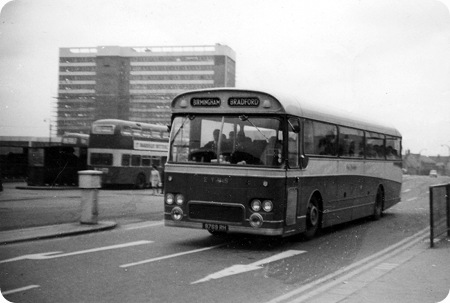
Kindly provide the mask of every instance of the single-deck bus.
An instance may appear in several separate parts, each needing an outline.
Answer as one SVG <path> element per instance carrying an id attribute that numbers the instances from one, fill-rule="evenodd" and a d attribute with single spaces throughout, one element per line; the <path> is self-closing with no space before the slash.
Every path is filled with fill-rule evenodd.
<path id="1" fill-rule="evenodd" d="M 91 126 L 88 154 L 88 163 L 90 167 L 103 172 L 102 181 L 102 185 L 133 185 L 137 188 L 144 188 L 148 186 L 152 165 L 161 168 L 165 163 L 167 158 L 169 134 L 167 126 L 112 119 L 96 120 Z"/>
<path id="2" fill-rule="evenodd" d="M 312 238 L 320 228 L 368 216 L 378 219 L 386 209 L 400 201 L 402 173 L 401 166 L 401 135 L 396 129 L 343 115 L 316 110 L 305 105 L 299 99 L 277 96 L 259 91 L 231 89 L 210 89 L 188 92 L 178 95 L 172 102 L 172 118 L 169 157 L 165 169 L 165 226 L 205 229 L 213 234 L 232 232 L 265 235 L 285 236 L 302 233 L 306 238 Z"/>

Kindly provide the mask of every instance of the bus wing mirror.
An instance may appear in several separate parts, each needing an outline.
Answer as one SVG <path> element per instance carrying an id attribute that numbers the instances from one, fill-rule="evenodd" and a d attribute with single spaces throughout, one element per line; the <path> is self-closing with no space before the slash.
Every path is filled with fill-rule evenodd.
<path id="1" fill-rule="evenodd" d="M 306 168 L 309 162 L 309 157 L 305 155 L 301 155 L 300 158 L 300 162 L 301 168 Z"/>
<path id="2" fill-rule="evenodd" d="M 171 125 L 167 125 L 167 129 L 170 134 L 171 129 Z"/>

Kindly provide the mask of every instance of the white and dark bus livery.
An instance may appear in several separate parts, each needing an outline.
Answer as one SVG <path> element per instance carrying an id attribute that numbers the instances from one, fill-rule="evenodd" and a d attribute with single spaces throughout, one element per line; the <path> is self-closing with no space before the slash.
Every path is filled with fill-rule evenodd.
<path id="1" fill-rule="evenodd" d="M 136 188 L 144 188 L 148 186 L 152 166 L 156 166 L 161 170 L 165 163 L 167 158 L 169 134 L 167 126 L 112 119 L 96 120 L 91 126 L 88 154 L 88 163 L 90 168 L 103 172 L 102 179 L 102 185 L 132 185 Z"/>
<path id="2" fill-rule="evenodd" d="M 321 228 L 368 216 L 380 219 L 383 211 L 400 201 L 402 175 L 401 164 L 401 135 L 396 129 L 337 114 L 311 109 L 297 99 L 278 96 L 259 91 L 231 89 L 211 89 L 188 92 L 178 95 L 172 102 L 172 120 L 168 161 L 165 167 L 165 226 L 206 229 L 213 234 L 232 232 L 276 236 L 286 236 L 300 233 L 310 239 Z"/>

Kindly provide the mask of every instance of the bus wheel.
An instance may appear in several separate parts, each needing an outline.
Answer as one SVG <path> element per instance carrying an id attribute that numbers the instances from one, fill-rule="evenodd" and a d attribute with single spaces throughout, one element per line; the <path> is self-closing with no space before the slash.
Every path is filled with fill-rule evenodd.
<path id="1" fill-rule="evenodd" d="M 383 203 L 384 197 L 383 192 L 381 188 L 378 188 L 377 195 L 376 193 L 376 198 L 374 208 L 374 212 L 372 216 L 373 220 L 378 220 L 382 217 L 383 213 L 382 214 Z"/>
<path id="2" fill-rule="evenodd" d="M 321 221 L 321 213 L 319 208 L 319 204 L 318 200 L 316 196 L 313 196 L 309 202 L 308 205 L 306 217 L 306 231 L 303 233 L 303 237 L 307 239 L 307 240 L 311 239 L 317 234 L 320 229 Z"/>
<path id="3" fill-rule="evenodd" d="M 135 184 L 135 188 L 138 189 L 144 189 L 146 184 L 146 179 L 144 174 L 139 174 L 136 179 Z"/>

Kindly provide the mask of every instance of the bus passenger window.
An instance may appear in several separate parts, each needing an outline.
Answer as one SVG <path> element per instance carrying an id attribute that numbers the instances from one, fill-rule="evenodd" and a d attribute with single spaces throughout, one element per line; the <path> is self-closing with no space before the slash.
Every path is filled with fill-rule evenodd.
<path id="1" fill-rule="evenodd" d="M 140 165 L 141 160 L 141 156 L 139 155 L 132 155 L 131 161 L 131 165 L 134 166 L 140 166 L 141 164 Z"/>
<path id="2" fill-rule="evenodd" d="M 112 165 L 113 161 L 113 156 L 112 154 L 102 153 L 92 153 L 91 156 L 91 165 Z"/>
<path id="3" fill-rule="evenodd" d="M 344 127 L 339 127 L 339 149 L 338 147 L 339 156 L 343 157 L 360 158 L 364 157 L 364 149 L 363 151 L 364 143 L 364 132 L 356 129 Z"/>
<path id="4" fill-rule="evenodd" d="M 398 138 L 390 137 L 386 136 L 386 158 L 389 159 L 401 159 L 401 154 L 400 150 L 401 146 L 401 142 L 400 138 Z"/>
<path id="5" fill-rule="evenodd" d="M 312 155 L 335 156 L 337 155 L 337 127 L 331 124 L 312 121 L 306 120 L 304 124 L 304 131 L 305 153 Z"/>
<path id="6" fill-rule="evenodd" d="M 142 166 L 147 166 L 147 167 L 151 166 L 151 160 L 149 156 L 143 156 L 142 159 Z"/>
<path id="7" fill-rule="evenodd" d="M 384 159 L 385 157 L 384 140 L 384 136 L 380 134 L 370 132 L 366 132 L 366 156 L 367 158 L 378 159 Z"/>
<path id="8" fill-rule="evenodd" d="M 125 166 L 129 166 L 130 164 L 130 155 L 128 154 L 123 154 L 122 157 L 122 164 L 120 165 Z"/>

